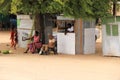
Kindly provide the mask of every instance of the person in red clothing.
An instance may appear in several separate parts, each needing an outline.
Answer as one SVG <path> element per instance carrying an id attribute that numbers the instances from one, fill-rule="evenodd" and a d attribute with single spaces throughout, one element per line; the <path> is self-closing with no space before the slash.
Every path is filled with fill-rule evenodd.
<path id="1" fill-rule="evenodd" d="M 18 35 L 16 27 L 14 30 L 14 49 L 16 49 L 16 46 L 18 42 Z"/>
<path id="2" fill-rule="evenodd" d="M 14 47 L 14 33 L 15 35 L 14 27 L 12 27 L 11 30 L 10 37 L 11 43 L 11 47 Z"/>

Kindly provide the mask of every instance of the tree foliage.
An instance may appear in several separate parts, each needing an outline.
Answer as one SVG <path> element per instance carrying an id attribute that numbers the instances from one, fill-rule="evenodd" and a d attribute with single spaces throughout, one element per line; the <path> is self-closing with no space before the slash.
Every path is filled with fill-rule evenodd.
<path id="1" fill-rule="evenodd" d="M 110 3 L 118 0 L 0 0 L 0 12 L 6 12 L 11 11 L 9 12 L 14 13 L 21 12 L 26 14 L 33 13 L 31 14 L 42 13 L 62 13 L 67 16 L 71 16 L 77 18 L 87 18 L 94 17 L 92 18 L 100 17 L 104 17 L 109 15 L 110 13 L 111 8 L 111 4 Z"/>
<path id="2" fill-rule="evenodd" d="M 0 3 L 0 13 L 8 14 L 10 10 L 10 6 L 11 0 L 1 0 Z"/>
<path id="3" fill-rule="evenodd" d="M 97 17 L 105 17 L 111 15 L 112 6 L 111 1 L 112 0 L 100 0 L 102 1 L 98 0 L 92 0 L 93 4 L 92 5 L 92 10 L 94 13 L 94 15 L 92 16 Z"/>
<path id="4" fill-rule="evenodd" d="M 77 18 L 82 17 L 86 17 L 89 15 L 87 14 L 92 15 L 93 15 L 93 14 L 92 10 L 90 6 L 92 6 L 92 4 L 91 0 L 69 0 L 68 2 L 67 0 L 64 6 L 64 11 L 63 11 L 65 15 L 72 16 Z"/>
<path id="5" fill-rule="evenodd" d="M 111 3 L 110 5 L 111 0 L 69 0 L 64 4 L 66 4 L 64 10 L 64 14 L 68 15 L 72 15 L 73 17 L 80 18 L 78 17 L 87 18 L 92 18 L 90 17 L 94 18 L 99 17 L 104 17 L 110 15 Z"/>
<path id="6" fill-rule="evenodd" d="M 34 14 L 39 13 L 57 13 L 62 11 L 63 7 L 61 6 L 63 6 L 63 2 L 60 0 L 12 0 L 12 4 L 11 8 L 12 6 L 11 11 L 13 13 L 20 12 L 28 14 L 30 13 Z"/>

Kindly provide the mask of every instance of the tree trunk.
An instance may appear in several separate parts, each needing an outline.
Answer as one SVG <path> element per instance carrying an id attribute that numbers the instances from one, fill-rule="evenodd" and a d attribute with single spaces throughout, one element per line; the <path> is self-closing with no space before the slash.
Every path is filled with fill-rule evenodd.
<path id="1" fill-rule="evenodd" d="M 37 31 L 41 32 L 41 28 L 40 21 L 40 14 L 36 14 L 34 18 L 34 29 Z"/>
<path id="2" fill-rule="evenodd" d="M 38 30 L 41 36 L 42 43 L 45 43 L 45 33 L 44 28 L 45 30 L 44 18 L 44 14 L 36 14 L 34 20 L 34 28 L 37 32 Z"/>
<path id="3" fill-rule="evenodd" d="M 75 32 L 75 50 L 76 54 L 82 54 L 83 52 L 83 24 L 82 19 L 78 19 L 76 20 L 75 21 L 75 30 L 74 28 Z"/>
<path id="4" fill-rule="evenodd" d="M 113 16 L 116 16 L 116 0 L 113 2 Z"/>

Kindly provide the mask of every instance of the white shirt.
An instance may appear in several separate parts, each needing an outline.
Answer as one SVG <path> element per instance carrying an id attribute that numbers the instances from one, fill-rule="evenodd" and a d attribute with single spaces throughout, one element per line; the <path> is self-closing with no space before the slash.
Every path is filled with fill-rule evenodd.
<path id="1" fill-rule="evenodd" d="M 70 32 L 74 31 L 73 26 L 70 27 L 72 28 L 69 28 L 66 30 Z"/>

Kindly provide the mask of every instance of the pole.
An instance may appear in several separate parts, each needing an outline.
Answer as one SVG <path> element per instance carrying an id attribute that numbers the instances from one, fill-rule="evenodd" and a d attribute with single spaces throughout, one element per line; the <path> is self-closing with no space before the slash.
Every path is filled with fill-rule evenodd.
<path id="1" fill-rule="evenodd" d="M 116 22 L 116 2 L 118 1 L 114 0 L 113 5 L 113 13 L 115 24 Z"/>

